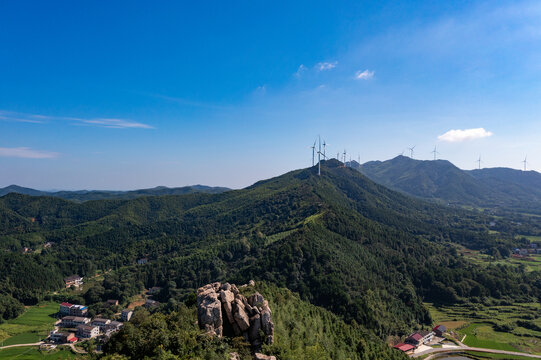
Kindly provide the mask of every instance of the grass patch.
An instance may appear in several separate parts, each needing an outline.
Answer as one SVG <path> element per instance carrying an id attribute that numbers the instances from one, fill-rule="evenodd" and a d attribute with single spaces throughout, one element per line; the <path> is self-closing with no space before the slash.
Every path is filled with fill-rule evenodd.
<path id="1" fill-rule="evenodd" d="M 286 237 L 297 230 L 296 229 L 292 229 L 292 230 L 285 231 L 271 235 L 266 237 L 265 242 L 265 246 L 267 246 Z"/>
<path id="2" fill-rule="evenodd" d="M 15 319 L 10 320 L 0 325 L 0 341 L 7 345 L 31 343 L 37 342 L 47 336 L 49 331 L 52 330 L 53 326 L 56 321 L 55 315 L 58 310 L 58 304 L 54 303 L 44 303 L 27 308 L 25 312 Z"/>
<path id="3" fill-rule="evenodd" d="M 12 348 L 0 350 L 0 359 L 6 359 L 29 360 L 41 359 L 58 360 L 69 360 L 77 358 L 77 355 L 73 354 L 70 350 L 62 348 L 49 351 L 41 351 L 36 347 L 15 347 L 17 348 Z"/>
<path id="4" fill-rule="evenodd" d="M 494 336 L 496 335 L 491 324 L 483 323 L 473 323 L 462 329 L 459 332 L 467 336 L 463 342 L 467 345 L 473 347 L 502 350 L 511 351 L 520 351 L 506 342 L 500 342 L 500 340 L 505 341 L 506 333 L 502 333 L 504 338 L 502 340 L 500 336 Z"/>

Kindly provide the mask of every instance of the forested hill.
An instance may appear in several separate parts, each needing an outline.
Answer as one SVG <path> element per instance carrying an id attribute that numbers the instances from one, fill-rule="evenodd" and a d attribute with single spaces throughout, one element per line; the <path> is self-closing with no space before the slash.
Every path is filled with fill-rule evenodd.
<path id="1" fill-rule="evenodd" d="M 200 192 L 207 193 L 217 193 L 229 191 L 229 188 L 221 187 L 213 187 L 201 185 L 196 185 L 172 188 L 161 186 L 153 188 L 128 191 L 111 191 L 89 190 L 67 191 L 57 191 L 53 192 L 43 191 L 22 187 L 15 185 L 11 185 L 0 189 L 0 196 L 11 193 L 15 193 L 34 196 L 47 196 L 56 197 L 68 200 L 79 202 L 94 200 L 115 199 L 132 199 L 143 196 L 181 195 Z"/>
<path id="2" fill-rule="evenodd" d="M 177 196 L 141 197 L 131 200 L 105 200 L 76 203 L 56 198 L 8 194 L 0 199 L 0 246 L 10 252 L 0 252 L 0 292 L 19 301 L 28 302 L 56 286 L 62 276 L 76 273 L 87 276 L 98 270 L 113 269 L 102 284 L 84 298 L 74 300 L 91 303 L 112 298 L 124 301 L 145 287 L 163 286 L 160 301 L 167 303 L 181 300 L 199 286 L 215 281 L 245 283 L 250 279 L 263 280 L 299 293 L 303 299 L 332 311 L 348 322 L 355 321 L 379 337 L 395 334 L 404 334 L 419 324 L 428 324 L 432 321 L 421 301 L 448 302 L 479 300 L 483 297 L 493 297 L 502 301 L 530 301 L 540 296 L 539 274 L 501 265 L 484 267 L 469 262 L 457 253 L 453 243 L 477 249 L 497 251 L 505 256 L 518 240 L 504 229 L 497 237 L 488 233 L 488 223 L 492 220 L 476 213 L 446 207 L 407 196 L 377 184 L 351 168 L 345 168 L 337 161 L 332 160 L 322 164 L 322 175 L 318 176 L 316 167 L 293 171 L 278 177 L 259 182 L 245 189 L 215 194 L 200 193 Z M 52 247 L 30 254 L 19 254 L 22 247 L 38 248 L 47 241 L 55 243 Z M 35 269 L 41 267 L 55 274 L 49 282 L 32 281 L 34 276 L 46 276 Z M 137 266 L 136 260 L 142 257 L 150 259 L 147 265 Z M 30 270 L 23 279 L 19 275 L 25 268 Z M 19 264 L 17 269 L 12 268 L 13 260 Z"/>
<path id="3" fill-rule="evenodd" d="M 525 172 L 506 168 L 491 168 L 469 171 L 462 170 L 445 160 L 428 161 L 424 160 L 415 160 L 402 155 L 386 161 L 373 161 L 363 164 L 358 170 L 373 180 L 381 184 L 417 197 L 444 201 L 462 205 L 485 207 L 500 207 L 524 211 L 541 212 L 541 174 L 534 171 Z"/>

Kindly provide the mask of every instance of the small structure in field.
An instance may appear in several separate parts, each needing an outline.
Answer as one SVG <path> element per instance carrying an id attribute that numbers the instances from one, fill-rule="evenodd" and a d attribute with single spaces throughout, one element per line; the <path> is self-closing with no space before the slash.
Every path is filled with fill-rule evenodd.
<path id="1" fill-rule="evenodd" d="M 65 278 L 64 279 L 65 284 L 66 288 L 74 287 L 77 288 L 83 285 L 83 277 L 82 277 L 78 275 L 72 275 Z"/>

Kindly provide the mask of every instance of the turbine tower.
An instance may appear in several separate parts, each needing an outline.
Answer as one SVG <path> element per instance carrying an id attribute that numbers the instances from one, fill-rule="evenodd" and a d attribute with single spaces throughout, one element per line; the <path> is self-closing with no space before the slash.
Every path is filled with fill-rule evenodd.
<path id="1" fill-rule="evenodd" d="M 311 146 L 312 152 L 312 168 L 315 164 L 315 155 L 316 141 L 318 140 L 315 140 L 313 146 Z"/>
<path id="2" fill-rule="evenodd" d="M 414 159 L 413 158 L 414 149 L 416 146 L 416 145 L 410 148 L 408 148 L 410 151 L 410 158 Z"/>
<path id="3" fill-rule="evenodd" d="M 326 161 L 326 146 L 328 145 L 325 141 L 324 139 L 323 144 L 323 156 Z"/>
<path id="4" fill-rule="evenodd" d="M 321 174 L 321 140 L 320 136 L 318 136 L 319 140 L 319 144 L 318 159 L 318 176 L 322 175 Z"/>
<path id="5" fill-rule="evenodd" d="M 479 171 L 481 169 L 481 165 L 482 161 L 481 158 L 481 154 L 476 162 L 478 163 L 478 167 Z"/>
<path id="6" fill-rule="evenodd" d="M 522 171 L 527 171 L 527 162 L 528 164 L 527 159 L 527 155 L 524 160 L 522 162 L 524 165 L 524 170 Z"/>
<path id="7" fill-rule="evenodd" d="M 435 146 L 433 151 L 431 153 L 435 154 L 434 155 L 434 160 L 437 160 L 437 155 L 440 154 L 437 150 L 436 146 Z"/>
<path id="8" fill-rule="evenodd" d="M 343 155 L 343 159 L 344 167 L 347 167 L 346 156 L 346 150 L 344 149 Z"/>

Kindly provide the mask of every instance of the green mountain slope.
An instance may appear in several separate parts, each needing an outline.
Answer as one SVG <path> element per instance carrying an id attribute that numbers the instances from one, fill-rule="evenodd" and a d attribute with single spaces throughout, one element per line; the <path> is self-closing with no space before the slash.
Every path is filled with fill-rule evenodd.
<path id="1" fill-rule="evenodd" d="M 534 172 L 523 173 L 516 170 L 500 168 L 465 171 L 458 168 L 451 163 L 445 160 L 427 161 L 415 160 L 408 157 L 400 156 L 390 160 L 366 162 L 358 170 L 378 183 L 414 196 L 462 205 L 485 207 L 502 207 L 519 210 L 541 212 L 541 174 Z"/>
<path id="2" fill-rule="evenodd" d="M 506 194 L 511 194 L 518 201 L 524 203 L 529 203 L 534 202 L 541 203 L 541 174 L 535 171 L 524 171 L 507 168 L 486 168 L 484 169 L 468 171 L 473 177 L 495 191 Z"/>
<path id="3" fill-rule="evenodd" d="M 60 199 L 12 194 L 0 198 L 0 209 L 8 214 L 0 239 L 0 245 L 9 244 L 9 249 L 52 241 L 56 244 L 51 248 L 26 257 L 49 269 L 55 269 L 64 276 L 74 273 L 86 275 L 99 270 L 116 269 L 90 299 L 111 297 L 125 300 L 143 287 L 175 285 L 160 295 L 163 303 L 173 298 L 179 300 L 201 285 L 215 281 L 244 283 L 253 278 L 286 287 L 300 294 L 302 298 L 334 312 L 347 321 L 357 321 L 379 337 L 405 333 L 418 324 L 429 324 L 430 318 L 421 301 L 452 302 L 487 296 L 515 301 L 529 301 L 539 296 L 538 273 L 528 273 L 504 266 L 482 268 L 462 258 L 450 244 L 457 243 L 479 249 L 511 247 L 515 240 L 511 237 L 488 235 L 488 219 L 475 213 L 452 209 L 409 197 L 377 184 L 351 168 L 343 168 L 336 160 L 323 163 L 321 178 L 314 168 L 296 170 L 275 178 L 259 182 L 245 189 L 217 194 L 194 194 L 178 196 L 142 197 L 132 200 L 91 201 L 78 204 Z M 149 263 L 143 266 L 134 265 L 139 257 L 148 257 Z M 12 286 L 3 291 L 15 293 Z"/>

